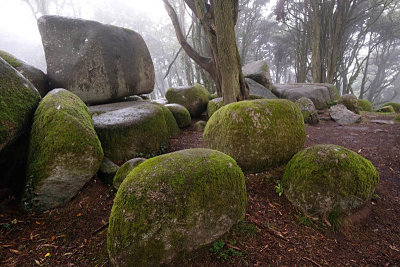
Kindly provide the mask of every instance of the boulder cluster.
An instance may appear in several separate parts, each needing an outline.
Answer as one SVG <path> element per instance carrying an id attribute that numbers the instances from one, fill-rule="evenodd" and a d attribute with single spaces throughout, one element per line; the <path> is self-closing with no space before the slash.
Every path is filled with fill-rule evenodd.
<path id="1" fill-rule="evenodd" d="M 47 74 L 0 50 L 0 188 L 10 188 L 18 194 L 27 209 L 46 210 L 66 205 L 84 186 L 95 175 L 117 190 L 109 221 L 107 248 L 112 266 L 156 266 L 170 262 L 173 258 L 215 241 L 245 217 L 247 204 L 246 183 L 244 173 L 255 173 L 286 165 L 282 182 L 284 193 L 290 202 L 310 218 L 325 220 L 334 212 L 346 214 L 366 203 L 378 187 L 379 175 L 371 163 L 354 152 L 334 145 L 321 145 L 304 149 L 306 136 L 304 123 L 319 124 L 318 112 L 329 107 L 330 117 L 342 125 L 361 121 L 360 111 L 372 111 L 372 104 L 351 95 L 339 96 L 335 86 L 328 84 L 273 84 L 266 61 L 256 61 L 242 67 L 250 92 L 249 100 L 223 105 L 223 99 L 212 95 L 200 84 L 170 88 L 166 91 L 165 98 L 152 101 L 143 95 L 153 92 L 154 85 L 154 68 L 147 46 L 139 34 L 131 30 L 91 21 L 53 16 L 44 16 L 37 20 L 46 56 Z M 207 148 L 185 150 L 164 154 L 169 138 L 178 135 L 181 129 L 187 127 L 202 132 Z M 400 105 L 389 103 L 380 109 L 385 112 L 399 112 Z"/>

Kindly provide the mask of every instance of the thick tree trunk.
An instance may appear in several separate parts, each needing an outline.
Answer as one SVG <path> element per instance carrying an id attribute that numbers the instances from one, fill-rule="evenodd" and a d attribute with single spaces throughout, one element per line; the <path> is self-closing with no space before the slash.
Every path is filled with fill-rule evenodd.
<path id="1" fill-rule="evenodd" d="M 321 68 L 322 64 L 320 50 L 320 44 L 321 34 L 320 30 L 321 22 L 319 11 L 320 10 L 318 0 L 311 0 L 312 10 L 312 18 L 311 22 L 312 24 L 312 74 L 313 82 L 316 83 L 321 83 L 322 81 Z"/>

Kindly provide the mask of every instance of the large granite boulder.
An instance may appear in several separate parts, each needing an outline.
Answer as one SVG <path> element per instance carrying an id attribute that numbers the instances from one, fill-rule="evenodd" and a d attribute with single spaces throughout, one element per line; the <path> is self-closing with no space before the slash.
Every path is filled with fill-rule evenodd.
<path id="1" fill-rule="evenodd" d="M 286 166 L 281 182 L 285 196 L 299 209 L 305 214 L 314 219 L 321 219 L 323 222 L 333 217 L 344 215 L 366 203 L 370 200 L 378 186 L 379 180 L 379 175 L 374 166 L 366 159 L 354 152 L 342 147 L 334 145 L 318 145 L 304 149 L 297 153 Z"/>
<path id="2" fill-rule="evenodd" d="M 242 67 L 242 71 L 245 77 L 250 79 L 260 84 L 266 88 L 271 92 L 274 88 L 271 77 L 269 67 L 266 61 L 262 60 L 257 61 L 251 62 Z"/>
<path id="3" fill-rule="evenodd" d="M 18 72 L 0 57 L 0 152 L 9 144 L 16 140 L 28 127 L 30 121 L 41 98 L 40 95 L 33 85 Z"/>
<path id="4" fill-rule="evenodd" d="M 312 84 L 301 83 L 297 84 L 275 84 L 276 90 L 275 92 L 278 97 L 288 99 L 294 101 L 302 97 L 306 97 L 311 99 L 317 109 L 320 110 L 328 108 L 332 104 L 339 100 L 339 95 L 337 90 L 335 86 L 330 84 Z"/>
<path id="5" fill-rule="evenodd" d="M 306 139 L 303 117 L 298 107 L 291 101 L 279 99 L 258 99 L 260 100 L 243 101 L 229 104 L 216 111 L 211 117 L 207 123 L 203 135 L 206 145 L 210 148 L 218 150 L 227 154 L 234 158 L 242 169 L 247 172 L 259 172 L 288 162 L 294 154 L 303 148 Z"/>
<path id="6" fill-rule="evenodd" d="M 169 88 L 166 92 L 165 96 L 169 103 L 174 103 L 182 105 L 187 109 L 192 117 L 198 117 L 206 110 L 210 97 L 210 93 L 201 85 L 196 83 L 194 86 L 184 87 Z"/>
<path id="7" fill-rule="evenodd" d="M 187 127 L 191 125 L 191 117 L 189 111 L 183 106 L 179 104 L 166 104 L 165 107 L 167 107 L 172 113 L 179 127 L 179 128 L 183 128 Z"/>
<path id="8" fill-rule="evenodd" d="M 358 105 L 358 99 L 355 95 L 351 94 L 345 94 L 340 97 L 339 104 L 343 104 L 348 109 L 353 112 L 357 114 L 360 114 L 360 111 Z"/>
<path id="9" fill-rule="evenodd" d="M 247 78 L 245 80 L 249 87 L 249 94 L 255 96 L 260 96 L 269 99 L 277 99 L 277 97 L 273 94 L 271 90 L 251 79 Z"/>
<path id="10" fill-rule="evenodd" d="M 105 183 L 109 185 L 111 185 L 113 184 L 113 180 L 120 167 L 109 159 L 105 157 L 104 157 L 101 165 L 97 173 L 97 176 Z"/>
<path id="11" fill-rule="evenodd" d="M 384 103 L 386 104 L 382 105 L 382 107 L 391 106 L 392 106 L 394 110 L 396 113 L 400 113 L 400 103 L 394 102 L 387 102 L 389 103 Z"/>
<path id="12" fill-rule="evenodd" d="M 154 87 L 154 68 L 149 51 L 142 37 L 134 31 L 110 25 L 105 25 L 98 22 L 78 19 L 74 19 L 56 16 L 44 16 L 37 20 L 46 56 L 47 70 L 51 88 L 63 87 L 79 96 L 83 101 L 89 104 L 105 103 L 120 98 L 132 95 L 143 94 L 152 92 Z"/>
<path id="13" fill-rule="evenodd" d="M 151 157 L 162 152 L 166 148 L 170 132 L 165 116 L 165 112 L 169 110 L 159 104 L 143 101 L 136 102 L 123 102 L 101 105 L 91 106 L 90 109 L 93 115 L 94 126 L 102 145 L 105 156 L 114 162 L 122 162 L 137 157 Z M 172 114 L 171 115 L 176 127 L 179 129 Z"/>
<path id="14" fill-rule="evenodd" d="M 346 106 L 342 105 L 343 104 L 339 104 L 334 106 L 330 107 L 329 112 L 331 118 L 341 125 L 347 125 L 362 121 L 361 120 L 361 116 L 347 109 Z"/>
<path id="15" fill-rule="evenodd" d="M 190 149 L 163 155 L 147 160 L 131 171 L 121 185 L 115 198 L 109 221 L 107 244 L 108 252 L 112 266 L 161 266 L 170 261 L 177 255 L 191 251 L 217 240 L 235 224 L 244 219 L 247 203 L 245 178 L 241 170 L 232 158 L 220 152 L 207 149 Z"/>
<path id="16" fill-rule="evenodd" d="M 305 123 L 308 123 L 312 125 L 320 123 L 319 122 L 319 120 L 317 111 L 313 103 L 309 98 L 303 97 L 297 100 L 296 100 L 295 104 L 298 106 L 302 113 L 304 120 Z"/>
<path id="17" fill-rule="evenodd" d="M 49 90 L 49 82 L 47 76 L 40 70 L 28 64 L 23 61 L 18 59 L 12 55 L 4 51 L 0 51 L 0 57 L 2 58 L 19 72 L 28 80 L 32 83 L 39 92 L 42 97 L 46 95 Z"/>
<path id="18" fill-rule="evenodd" d="M 25 200 L 37 209 L 48 209 L 64 205 L 79 192 L 84 185 L 94 176 L 102 163 L 103 151 L 99 140 L 94 129 L 91 115 L 86 105 L 75 94 L 63 89 L 56 89 L 49 92 L 40 103 L 35 113 L 31 134 L 27 174 L 29 180 L 26 186 L 26 193 Z"/>

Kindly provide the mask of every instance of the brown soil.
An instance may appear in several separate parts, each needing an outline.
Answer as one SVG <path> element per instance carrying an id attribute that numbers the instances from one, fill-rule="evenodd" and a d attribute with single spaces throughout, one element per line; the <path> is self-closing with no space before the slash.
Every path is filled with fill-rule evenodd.
<path id="1" fill-rule="evenodd" d="M 267 172 L 246 175 L 249 204 L 245 222 L 238 225 L 228 234 L 220 239 L 226 244 L 222 249 L 210 251 L 211 245 L 175 261 L 170 265 L 197 266 L 339 266 L 345 265 L 356 266 L 400 266 L 400 124 L 390 125 L 363 123 L 350 126 L 340 126 L 332 121 L 324 121 L 317 126 L 307 126 L 307 137 L 306 146 L 323 143 L 337 144 L 353 150 L 370 160 L 379 171 L 381 180 L 376 199 L 349 218 L 338 231 L 325 224 L 311 223 L 295 209 L 291 205 L 284 196 L 279 197 L 275 190 L 276 181 L 280 179 L 284 167 L 274 169 Z M 0 211 L 0 266 L 109 266 L 106 250 L 106 226 L 115 192 L 110 188 L 94 177 L 76 198 L 65 207 L 41 213 L 24 213 L 12 198 L 1 200 Z M 204 147 L 201 133 L 190 127 L 171 140 L 167 152 L 196 147 Z M 388 116 L 377 119 L 390 120 Z"/>

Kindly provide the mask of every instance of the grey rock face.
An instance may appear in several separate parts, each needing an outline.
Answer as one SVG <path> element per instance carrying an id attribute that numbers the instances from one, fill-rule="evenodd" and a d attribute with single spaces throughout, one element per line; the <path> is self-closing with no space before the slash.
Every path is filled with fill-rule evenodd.
<path id="1" fill-rule="evenodd" d="M 243 74 L 244 74 L 246 78 L 249 78 L 255 81 L 265 87 L 269 90 L 273 90 L 274 86 L 271 79 L 270 70 L 268 65 L 266 61 L 260 60 L 261 61 L 256 61 L 249 63 L 242 67 Z"/>
<path id="2" fill-rule="evenodd" d="M 347 109 L 354 112 L 354 113 L 358 114 L 360 113 L 358 105 L 358 99 L 355 95 L 351 94 L 346 94 L 341 96 L 339 103 L 345 105 Z"/>
<path id="3" fill-rule="evenodd" d="M 269 99 L 277 99 L 277 97 L 268 89 L 264 86 L 257 82 L 249 78 L 247 78 L 245 79 L 249 87 L 249 95 L 261 96 L 262 97 Z"/>
<path id="4" fill-rule="evenodd" d="M 16 58 L 12 55 L 4 51 L 0 51 L 0 57 L 2 58 L 13 67 L 27 79 L 32 83 L 39 92 L 42 97 L 46 95 L 49 90 L 49 84 L 48 79 L 46 74 L 45 74 L 40 70 L 32 66 L 21 60 Z"/>
<path id="5" fill-rule="evenodd" d="M 302 83 L 304 84 L 298 83 L 300 84 L 275 84 L 276 89 L 276 93 L 278 97 L 288 99 L 292 101 L 295 101 L 302 97 L 306 97 L 310 99 L 314 104 L 317 109 L 324 109 L 328 108 L 328 104 L 332 103 L 338 100 L 338 96 L 337 89 L 333 85 L 327 84 L 310 84 Z"/>
<path id="6" fill-rule="evenodd" d="M 98 171 L 98 176 L 107 184 L 113 185 L 113 180 L 115 175 L 119 169 L 119 166 L 114 163 L 109 159 L 107 158 L 103 158 L 103 161 Z"/>
<path id="7" fill-rule="evenodd" d="M 51 88 L 63 87 L 76 94 L 85 102 L 89 104 L 103 103 L 126 96 L 149 93 L 154 89 L 154 67 L 147 47 L 142 37 L 134 31 L 92 21 L 54 16 L 44 16 L 37 20 L 46 56 L 47 70 Z"/>
<path id="8" fill-rule="evenodd" d="M 334 121 L 335 120 L 338 123 L 342 125 L 347 125 L 362 121 L 361 120 L 361 116 L 347 109 L 346 106 L 345 106 L 341 104 L 337 104 L 339 105 L 332 106 L 329 110 L 330 115 Z"/>

